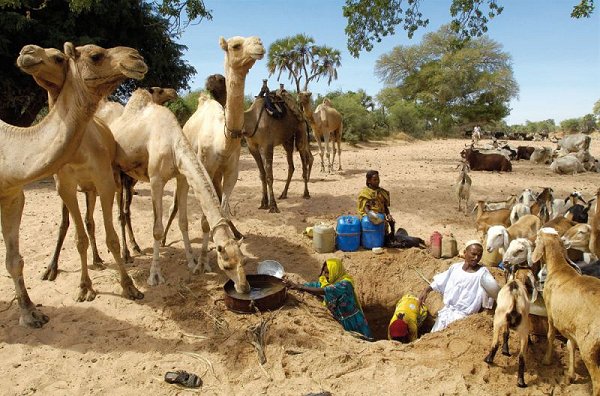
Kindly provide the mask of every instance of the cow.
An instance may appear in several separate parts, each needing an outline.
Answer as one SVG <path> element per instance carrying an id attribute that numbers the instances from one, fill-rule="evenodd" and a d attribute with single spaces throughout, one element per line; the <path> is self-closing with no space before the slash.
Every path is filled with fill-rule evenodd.
<path id="1" fill-rule="evenodd" d="M 512 172 L 512 164 L 506 157 L 500 154 L 483 154 L 471 148 L 465 148 L 461 153 L 461 157 L 467 161 L 472 171 L 497 171 Z"/>
<path id="2" fill-rule="evenodd" d="M 529 160 L 535 149 L 534 147 L 528 146 L 518 146 L 517 149 L 516 160 Z"/>

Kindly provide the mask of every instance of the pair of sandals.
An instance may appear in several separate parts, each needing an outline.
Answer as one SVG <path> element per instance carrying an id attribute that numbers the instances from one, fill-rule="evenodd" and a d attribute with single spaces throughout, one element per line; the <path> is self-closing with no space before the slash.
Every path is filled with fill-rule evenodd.
<path id="1" fill-rule="evenodd" d="M 195 374 L 186 372 L 187 371 L 179 370 L 181 371 L 167 372 L 165 375 L 164 379 L 167 383 L 174 384 L 178 384 L 190 388 L 199 388 L 202 384 L 202 379 Z"/>

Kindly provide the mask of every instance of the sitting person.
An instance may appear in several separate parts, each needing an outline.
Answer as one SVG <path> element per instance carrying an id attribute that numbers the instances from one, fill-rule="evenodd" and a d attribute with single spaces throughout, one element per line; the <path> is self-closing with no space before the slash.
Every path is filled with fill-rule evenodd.
<path id="1" fill-rule="evenodd" d="M 324 262 L 320 272 L 319 281 L 306 283 L 302 285 L 297 284 L 287 279 L 283 280 L 289 288 L 323 297 L 325 304 L 335 319 L 340 322 L 345 330 L 357 332 L 361 334 L 368 339 L 372 338 L 370 330 L 356 294 L 353 278 L 346 272 L 341 259 L 335 258 L 330 258 Z"/>
<path id="2" fill-rule="evenodd" d="M 361 218 L 368 215 L 370 221 L 375 224 L 379 224 L 380 220 L 375 217 L 373 217 L 371 212 L 384 214 L 384 219 L 386 222 L 385 240 L 393 240 L 395 229 L 395 221 L 389 211 L 390 201 L 390 195 L 388 191 L 379 186 L 380 180 L 378 171 L 371 170 L 366 173 L 366 186 L 360 192 L 358 196 L 358 212 Z"/>
<path id="3" fill-rule="evenodd" d="M 394 314 L 392 317 L 388 326 L 388 339 L 398 341 L 404 343 L 412 342 L 418 338 L 418 330 L 428 316 L 428 310 L 426 306 L 421 304 L 420 307 L 418 298 L 411 294 L 406 294 L 397 302 Z"/>
<path id="4" fill-rule="evenodd" d="M 465 246 L 464 261 L 452 264 L 448 270 L 434 276 L 433 280 L 429 286 L 423 290 L 419 297 L 419 304 L 423 304 L 430 292 L 434 290 L 442 294 L 444 306 L 438 313 L 432 332 L 444 329 L 451 323 L 467 316 L 478 312 L 483 308 L 491 309 L 493 305 L 492 299 L 496 298 L 500 288 L 489 270 L 480 264 L 483 251 L 483 245 L 475 239 L 467 242 Z"/>

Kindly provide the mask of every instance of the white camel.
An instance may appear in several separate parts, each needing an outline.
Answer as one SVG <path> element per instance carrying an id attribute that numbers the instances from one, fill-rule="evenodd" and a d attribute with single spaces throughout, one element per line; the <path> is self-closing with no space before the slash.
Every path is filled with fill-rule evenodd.
<path id="1" fill-rule="evenodd" d="M 74 153 L 69 162 L 59 169 L 55 175 L 56 187 L 62 201 L 62 218 L 57 245 L 52 260 L 44 274 L 43 279 L 55 280 L 57 274 L 58 258 L 69 224 L 69 212 L 75 222 L 78 242 L 77 246 L 80 256 L 82 273 L 77 301 L 90 301 L 97 297 L 87 270 L 87 247 L 89 243 L 85 233 L 77 199 L 77 188 L 86 193 L 87 210 L 86 223 L 93 250 L 94 264 L 100 265 L 102 261 L 98 254 L 95 238 L 95 227 L 93 217 L 96 195 L 100 196 L 106 236 L 106 243 L 119 268 L 124 296 L 131 299 L 141 299 L 144 295 L 136 289 L 126 271 L 120 255 L 119 241 L 113 225 L 112 211 L 116 187 L 117 169 L 113 166 L 116 150 L 116 144 L 108 127 L 101 121 L 94 117 L 88 124 L 78 150 Z M 37 83 L 48 92 L 49 108 L 53 107 L 64 85 L 67 72 L 67 57 L 57 49 L 50 48 L 46 49 L 36 46 L 29 46 L 26 51 L 19 56 L 17 63 L 21 70 L 33 76 Z"/>
<path id="2" fill-rule="evenodd" d="M 343 127 L 343 121 L 340 113 L 332 107 L 329 99 L 325 98 L 321 104 L 312 113 L 311 98 L 311 92 L 299 92 L 299 100 L 302 105 L 304 114 L 308 121 L 314 133 L 319 149 L 321 160 L 321 171 L 325 173 L 324 156 L 324 152 L 321 140 L 323 138 L 325 147 L 328 165 L 328 171 L 332 173 L 335 160 L 336 152 L 336 145 L 337 143 L 338 163 L 338 170 L 342 170 L 341 157 L 341 143 Z M 329 141 L 332 140 L 332 146 L 333 156 L 330 157 Z"/>
<path id="3" fill-rule="evenodd" d="M 250 37 L 246 38 L 237 36 L 226 40 L 220 37 L 220 45 L 225 53 L 226 98 L 225 107 L 217 101 L 205 95 L 201 95 L 198 100 L 198 108 L 183 127 L 183 132 L 191 144 L 194 151 L 206 169 L 220 199 L 222 212 L 226 215 L 230 214 L 229 201 L 238 177 L 242 134 L 244 126 L 244 98 L 245 80 L 249 71 L 256 61 L 263 58 L 265 50 L 259 37 Z M 187 191 L 188 187 L 183 179 L 178 179 L 177 190 Z M 204 233 L 203 239 L 202 252 L 207 250 L 207 229 L 203 229 Z M 206 260 L 206 256 L 202 253 L 201 260 L 206 270 L 210 269 Z M 178 207 L 174 203 L 171 208 L 171 220 Z M 177 191 L 176 196 L 184 193 Z"/>
<path id="4" fill-rule="evenodd" d="M 154 219 L 153 233 L 154 239 L 153 258 L 147 283 L 154 285 L 165 282 L 160 267 L 159 247 L 164 231 L 162 220 L 162 198 L 166 182 L 176 176 L 179 184 L 184 179 L 192 186 L 195 194 L 200 201 L 203 213 L 203 228 L 210 226 L 217 253 L 218 265 L 235 283 L 236 290 L 243 292 L 250 291 L 243 268 L 245 259 L 220 209 L 218 197 L 206 171 L 197 159 L 182 131 L 174 114 L 168 108 L 153 103 L 151 94 L 147 90 L 137 89 L 128 102 L 122 115 L 110 125 L 118 145 L 116 161 L 121 170 L 137 180 L 150 181 Z M 187 204 L 187 190 L 183 195 L 178 190 L 177 199 L 180 208 L 179 221 L 188 265 L 195 273 L 200 265 L 194 262 L 188 235 Z M 125 228 L 123 216 L 121 217 L 121 229 Z M 123 237 L 123 248 L 126 249 L 126 243 Z M 206 256 L 207 252 L 201 252 Z"/>
<path id="5" fill-rule="evenodd" d="M 24 326 L 41 327 L 48 321 L 48 317 L 38 310 L 28 296 L 23 275 L 23 260 L 19 252 L 19 228 L 25 199 L 23 189 L 26 184 L 52 175 L 69 162 L 81 143 L 87 125 L 92 118 L 101 98 L 107 95 L 127 78 L 142 79 L 148 68 L 136 50 L 125 47 L 106 49 L 93 45 L 75 47 L 70 43 L 65 43 L 64 52 L 67 56 L 68 65 L 64 86 L 49 114 L 37 125 L 27 128 L 18 128 L 0 121 L 0 204 L 2 230 L 6 247 L 6 267 L 13 281 L 20 310 L 19 323 Z M 26 45 L 20 53 L 26 54 L 30 49 Z"/>

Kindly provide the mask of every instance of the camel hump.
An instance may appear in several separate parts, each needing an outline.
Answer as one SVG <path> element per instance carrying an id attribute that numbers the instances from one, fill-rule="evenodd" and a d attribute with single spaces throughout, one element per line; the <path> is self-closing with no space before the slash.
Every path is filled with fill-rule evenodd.
<path id="1" fill-rule="evenodd" d="M 201 92 L 198 97 L 198 107 L 202 106 L 204 104 L 208 101 L 213 99 L 211 95 L 210 94 L 205 92 Z"/>
<path id="2" fill-rule="evenodd" d="M 134 111 L 138 111 L 145 107 L 149 104 L 153 103 L 153 99 L 151 94 L 147 90 L 139 88 L 134 92 L 127 103 L 125 107 L 126 112 Z"/>
<path id="3" fill-rule="evenodd" d="M 293 96 L 291 94 L 286 91 L 282 91 L 280 94 L 281 99 L 283 100 L 286 106 L 292 113 L 301 123 L 304 119 L 297 102 Z"/>

